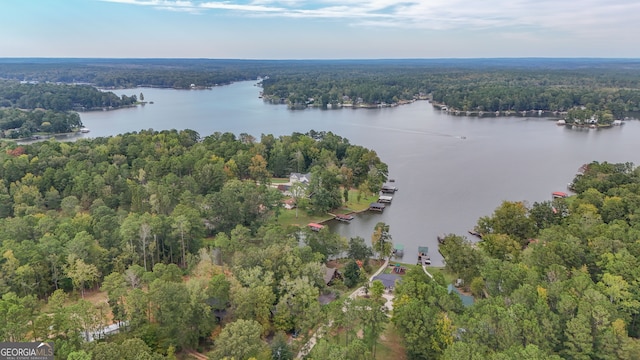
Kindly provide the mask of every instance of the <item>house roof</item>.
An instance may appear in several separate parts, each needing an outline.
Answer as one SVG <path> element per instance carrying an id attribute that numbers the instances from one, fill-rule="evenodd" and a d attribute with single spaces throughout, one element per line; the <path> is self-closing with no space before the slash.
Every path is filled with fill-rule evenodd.
<path id="1" fill-rule="evenodd" d="M 335 276 L 337 269 L 335 268 L 326 268 L 325 273 L 323 277 L 325 284 L 327 284 L 328 285 Z"/>
<path id="2" fill-rule="evenodd" d="M 376 280 L 380 280 L 386 288 L 388 288 L 395 287 L 396 283 L 396 281 L 400 282 L 403 278 L 399 275 L 393 274 L 380 274 L 373 278 L 374 282 Z"/>
<path id="3" fill-rule="evenodd" d="M 297 178 L 298 179 L 306 178 L 308 181 L 311 177 L 311 173 L 301 174 L 303 173 L 296 173 L 294 172 L 290 174 L 290 178 L 293 177 Z"/>

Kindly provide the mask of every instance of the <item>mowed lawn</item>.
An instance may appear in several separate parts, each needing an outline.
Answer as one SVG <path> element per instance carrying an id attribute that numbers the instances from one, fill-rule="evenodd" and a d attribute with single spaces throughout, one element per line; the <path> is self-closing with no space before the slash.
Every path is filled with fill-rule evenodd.
<path id="1" fill-rule="evenodd" d="M 305 210 L 301 209 L 298 209 L 296 214 L 296 209 L 289 210 L 281 209 L 276 221 L 278 223 L 284 226 L 304 226 L 311 222 L 320 223 L 334 218 L 333 214 L 345 214 L 364 211 L 368 209 L 370 203 L 377 201 L 379 195 L 363 196 L 361 195 L 360 200 L 358 200 L 358 190 L 353 189 L 349 191 L 349 201 L 345 203 L 344 202 L 342 207 L 333 210 L 329 213 L 320 215 L 315 214 L 311 215 Z"/>

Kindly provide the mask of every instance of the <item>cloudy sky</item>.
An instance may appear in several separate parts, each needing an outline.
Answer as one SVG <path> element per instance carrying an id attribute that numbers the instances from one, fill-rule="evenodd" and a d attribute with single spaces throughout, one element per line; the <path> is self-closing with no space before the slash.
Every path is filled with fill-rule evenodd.
<path id="1" fill-rule="evenodd" d="M 0 57 L 130 57 L 298 59 L 530 57 L 640 57 L 640 1 L 634 0 L 282 0 L 0 0 Z"/>

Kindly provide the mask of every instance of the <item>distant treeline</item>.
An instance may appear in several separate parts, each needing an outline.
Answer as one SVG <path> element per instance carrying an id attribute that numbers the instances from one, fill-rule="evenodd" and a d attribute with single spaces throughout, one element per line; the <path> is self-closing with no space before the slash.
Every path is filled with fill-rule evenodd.
<path id="1" fill-rule="evenodd" d="M 607 111 L 617 118 L 625 116 L 628 112 L 640 110 L 640 60 L 626 59 L 466 59 L 360 60 L 284 60 L 278 61 L 254 60 L 158 59 L 0 59 L 0 78 L 36 81 L 85 82 L 104 87 L 154 86 L 179 88 L 206 87 L 262 77 L 263 95 L 266 101 L 288 104 L 292 109 L 313 106 L 324 108 L 328 105 L 397 103 L 430 96 L 434 101 L 460 111 L 513 111 L 536 110 L 565 112 L 573 108 L 585 107 L 592 111 Z"/>
<path id="2" fill-rule="evenodd" d="M 362 103 L 371 104 L 392 103 L 430 96 L 434 102 L 445 104 L 452 110 L 469 111 L 515 111 L 536 110 L 565 112 L 572 108 L 584 106 L 592 110 L 610 111 L 617 118 L 622 118 L 627 112 L 640 110 L 640 71 L 613 67 L 606 69 L 586 68 L 577 70 L 529 68 L 513 68 L 491 69 L 484 68 L 400 67 L 361 68 L 355 67 L 307 70 L 298 73 L 280 74 L 263 81 L 264 97 L 289 104 L 311 104 L 324 108 L 327 104 Z"/>
<path id="3" fill-rule="evenodd" d="M 88 83 L 99 87 L 126 88 L 145 86 L 188 89 L 192 84 L 200 87 L 207 87 L 232 83 L 238 81 L 255 79 L 264 73 L 266 68 L 273 69 L 268 61 L 164 59 L 6 59 L 0 59 L 0 78 L 31 81 L 44 81 L 68 83 Z"/>
<path id="4" fill-rule="evenodd" d="M 120 97 L 111 92 L 103 92 L 90 85 L 73 85 L 49 83 L 21 83 L 14 81 L 0 81 L 0 107 L 15 107 L 23 109 L 34 109 L 39 108 L 57 111 L 80 110 L 88 110 L 100 108 L 117 108 L 137 103 L 137 95 L 128 96 L 124 95 Z"/>

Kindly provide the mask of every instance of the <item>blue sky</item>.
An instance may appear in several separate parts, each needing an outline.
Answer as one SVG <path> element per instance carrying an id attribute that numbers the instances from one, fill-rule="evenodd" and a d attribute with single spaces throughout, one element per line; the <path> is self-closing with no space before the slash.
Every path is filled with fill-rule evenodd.
<path id="1" fill-rule="evenodd" d="M 640 0 L 314 0 L 60 0 L 0 0 L 0 57 L 131 57 L 289 59 L 429 58 L 527 57 L 640 57 Z"/>

